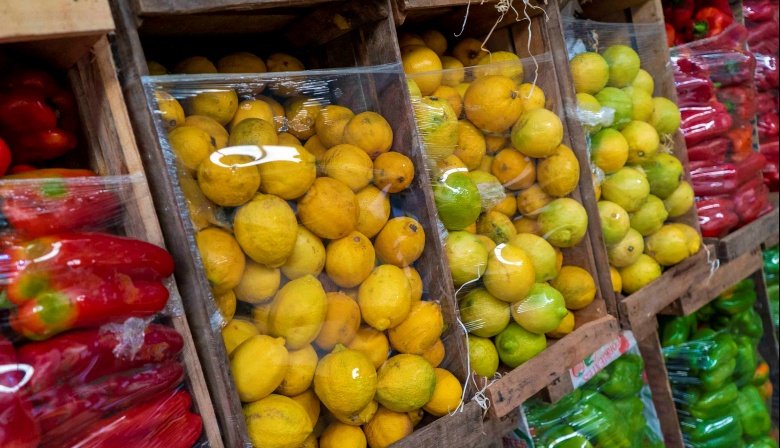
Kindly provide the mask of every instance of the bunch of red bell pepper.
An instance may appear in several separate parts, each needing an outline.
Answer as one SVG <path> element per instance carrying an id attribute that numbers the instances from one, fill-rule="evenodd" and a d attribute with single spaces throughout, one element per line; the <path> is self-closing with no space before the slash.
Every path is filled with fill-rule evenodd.
<path id="1" fill-rule="evenodd" d="M 734 22 L 734 15 L 727 0 L 663 0 L 663 7 L 668 43 L 670 47 L 680 45 L 697 40 L 708 38 L 719 35 Z"/>
<path id="2" fill-rule="evenodd" d="M 8 169 L 2 148 L 7 145 L 13 162 L 18 164 L 37 163 L 58 157 L 74 149 L 77 145 L 76 132 L 78 128 L 78 115 L 75 98 L 70 91 L 62 88 L 52 75 L 43 70 L 33 69 L 20 69 L 7 74 L 0 79 L 0 137 L 4 141 L 0 148 L 0 176 Z"/>

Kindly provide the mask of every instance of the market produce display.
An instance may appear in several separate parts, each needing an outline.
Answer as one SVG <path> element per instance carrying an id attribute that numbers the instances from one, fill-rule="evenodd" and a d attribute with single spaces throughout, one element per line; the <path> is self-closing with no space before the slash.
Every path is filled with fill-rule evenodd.
<path id="1" fill-rule="evenodd" d="M 580 182 L 580 165 L 573 151 L 563 143 L 563 125 L 541 85 L 533 83 L 534 64 L 506 51 L 488 53 L 477 39 L 465 38 L 450 48 L 443 34 L 431 29 L 420 34 L 400 34 L 399 40 L 419 131 L 428 160 L 436 205 L 443 230 L 443 239 L 463 324 L 467 328 L 470 365 L 475 374 L 492 380 L 501 362 L 510 369 L 525 363 L 547 347 L 547 339 L 561 339 L 575 329 L 575 311 L 587 308 L 596 296 L 596 285 L 590 273 L 566 258 L 562 250 L 579 245 L 587 233 L 588 216 L 583 206 L 571 197 Z M 540 74 L 552 69 L 549 64 L 541 63 Z"/>
<path id="2" fill-rule="evenodd" d="M 580 388 L 573 391 L 554 404 L 547 404 L 535 399 L 525 403 L 523 407 L 534 442 L 534 446 L 541 448 L 555 448 L 574 447 L 589 448 L 597 446 L 631 448 L 644 448 L 663 447 L 664 443 L 658 431 L 658 421 L 648 385 L 644 379 L 644 362 L 637 349 L 633 349 L 609 364 Z"/>
<path id="3" fill-rule="evenodd" d="M 176 171 L 196 234 L 195 239 L 215 301 L 214 321 L 221 331 L 251 442 L 256 447 L 311 445 L 334 447 L 348 439 L 361 446 L 384 447 L 411 434 L 424 415 L 443 417 L 459 408 L 464 390 L 459 379 L 443 366 L 457 362 L 458 353 L 445 353 L 446 337 L 464 337 L 443 313 L 439 300 L 446 300 L 431 277 L 432 261 L 424 257 L 433 235 L 421 190 L 414 182 L 424 168 L 416 166 L 408 156 L 415 149 L 409 134 L 400 134 L 389 95 L 406 85 L 398 67 L 353 72 L 282 77 L 257 75 L 256 80 L 237 82 L 228 76 L 222 81 L 200 81 L 198 75 L 168 83 L 165 76 L 147 80 L 161 140 Z M 380 101 L 356 96 L 369 77 Z"/>
<path id="4" fill-rule="evenodd" d="M 684 177 L 684 166 L 673 154 L 673 137 L 680 129 L 681 115 L 676 104 L 664 97 L 654 96 L 654 75 L 641 68 L 643 62 L 628 40 L 616 38 L 602 52 L 586 51 L 583 39 L 589 39 L 582 32 L 588 22 L 570 21 L 566 27 L 567 39 L 581 42 L 570 50 L 570 65 L 577 98 L 576 112 L 586 132 L 599 205 L 600 218 L 612 273 L 614 289 L 628 295 L 639 290 L 660 276 L 665 268 L 679 263 L 700 250 L 701 239 L 698 230 L 686 224 L 666 221 L 684 216 L 694 204 L 694 191 Z"/>
<path id="5" fill-rule="evenodd" d="M 733 230 L 748 224 L 772 209 L 768 199 L 768 189 L 764 183 L 762 173 L 768 161 L 753 143 L 753 130 L 757 109 L 757 95 L 755 83 L 756 59 L 746 48 L 747 31 L 744 26 L 736 23 L 714 37 L 672 48 L 672 59 L 682 118 L 682 128 L 688 148 L 694 191 L 697 197 L 697 205 L 702 235 L 706 237 L 723 237 Z"/>
<path id="6" fill-rule="evenodd" d="M 756 298 L 755 285 L 750 278 L 739 283 L 694 314 L 684 317 L 659 319 L 663 352 L 686 447 L 743 446 L 754 447 L 776 447 L 778 443 L 769 436 L 771 424 L 767 401 L 772 394 L 772 384 L 768 374 L 768 367 L 757 352 L 758 343 L 764 331 L 761 318 L 753 307 Z"/>

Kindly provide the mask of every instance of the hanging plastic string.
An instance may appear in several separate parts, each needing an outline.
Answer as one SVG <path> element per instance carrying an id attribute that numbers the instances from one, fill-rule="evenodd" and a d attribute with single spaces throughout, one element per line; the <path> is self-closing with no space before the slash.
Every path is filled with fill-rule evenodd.
<path id="1" fill-rule="evenodd" d="M 707 255 L 707 262 L 710 266 L 709 278 L 711 278 L 720 267 L 720 259 L 716 258 L 712 259 L 712 254 L 706 244 L 703 245 Z"/>

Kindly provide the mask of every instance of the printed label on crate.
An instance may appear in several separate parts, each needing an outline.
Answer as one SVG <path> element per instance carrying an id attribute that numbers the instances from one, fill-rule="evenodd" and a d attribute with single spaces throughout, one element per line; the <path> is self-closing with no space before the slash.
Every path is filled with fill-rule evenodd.
<path id="1" fill-rule="evenodd" d="M 620 333 L 619 337 L 601 348 L 570 369 L 570 375 L 574 389 L 580 387 L 588 381 L 597 373 L 625 353 L 632 347 L 636 345 L 636 342 L 631 331 L 625 331 Z"/>

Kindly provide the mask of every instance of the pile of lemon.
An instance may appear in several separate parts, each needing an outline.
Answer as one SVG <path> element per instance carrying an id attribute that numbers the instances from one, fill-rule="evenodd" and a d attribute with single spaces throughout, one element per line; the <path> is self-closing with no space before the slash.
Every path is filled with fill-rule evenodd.
<path id="1" fill-rule="evenodd" d="M 217 306 L 224 320 L 223 337 L 251 441 L 255 446 L 267 448 L 322 447 L 385 447 L 409 435 L 425 414 L 443 417 L 461 404 L 462 386 L 453 374 L 440 367 L 446 353 L 441 338 L 445 325 L 439 304 L 423 300 L 423 283 L 414 265 L 423 252 L 426 238 L 423 226 L 410 216 L 391 217 L 390 196 L 407 191 L 415 176 L 415 167 L 407 156 L 393 150 L 393 130 L 385 118 L 371 111 L 359 112 L 299 93 L 300 79 L 271 79 L 266 96 L 256 89 L 249 98 L 240 98 L 235 89 L 214 87 L 182 96 L 182 103 L 164 91 L 156 91 L 158 108 L 171 150 L 176 156 L 181 184 L 197 232 L 196 241 Z M 262 59 L 243 53 L 227 56 L 215 65 L 237 71 L 260 71 Z M 290 55 L 277 55 L 267 62 L 268 68 L 304 67 Z M 235 317 L 237 300 L 252 306 L 251 317 Z M 211 68 L 203 58 L 189 59 L 188 70 Z"/>
<path id="2" fill-rule="evenodd" d="M 579 110 L 589 137 L 591 161 L 596 173 L 596 190 L 603 233 L 608 252 L 614 290 L 628 295 L 636 292 L 660 276 L 664 267 L 672 266 L 697 253 L 701 244 L 700 234 L 693 227 L 680 223 L 666 223 L 667 219 L 684 216 L 694 204 L 694 192 L 690 184 L 683 179 L 684 169 L 680 161 L 671 154 L 671 138 L 679 129 L 681 117 L 677 105 L 664 97 L 652 97 L 655 88 L 652 76 L 642 68 L 639 55 L 630 46 L 612 45 L 602 53 L 584 52 L 574 57 L 570 62 Z M 589 119 L 603 114 L 607 109 L 613 117 L 611 122 L 603 123 Z"/>
<path id="3" fill-rule="evenodd" d="M 580 166 L 574 152 L 562 143 L 564 132 L 560 118 L 547 107 L 546 95 L 539 86 L 524 82 L 523 64 L 514 53 L 482 51 L 482 42 L 468 38 L 458 42 L 447 56 L 447 40 L 436 30 L 399 36 L 404 69 L 408 76 L 420 136 L 431 166 L 434 194 L 440 219 L 446 231 L 445 246 L 454 285 L 458 289 L 460 315 L 467 329 L 471 368 L 478 375 L 493 379 L 500 361 L 511 369 L 525 363 L 547 347 L 547 338 L 562 338 L 575 329 L 575 311 L 589 306 L 596 296 L 596 284 L 588 271 L 577 266 L 565 266 L 561 249 L 578 245 L 586 235 L 588 218 L 584 207 L 570 196 L 580 181 Z"/>

